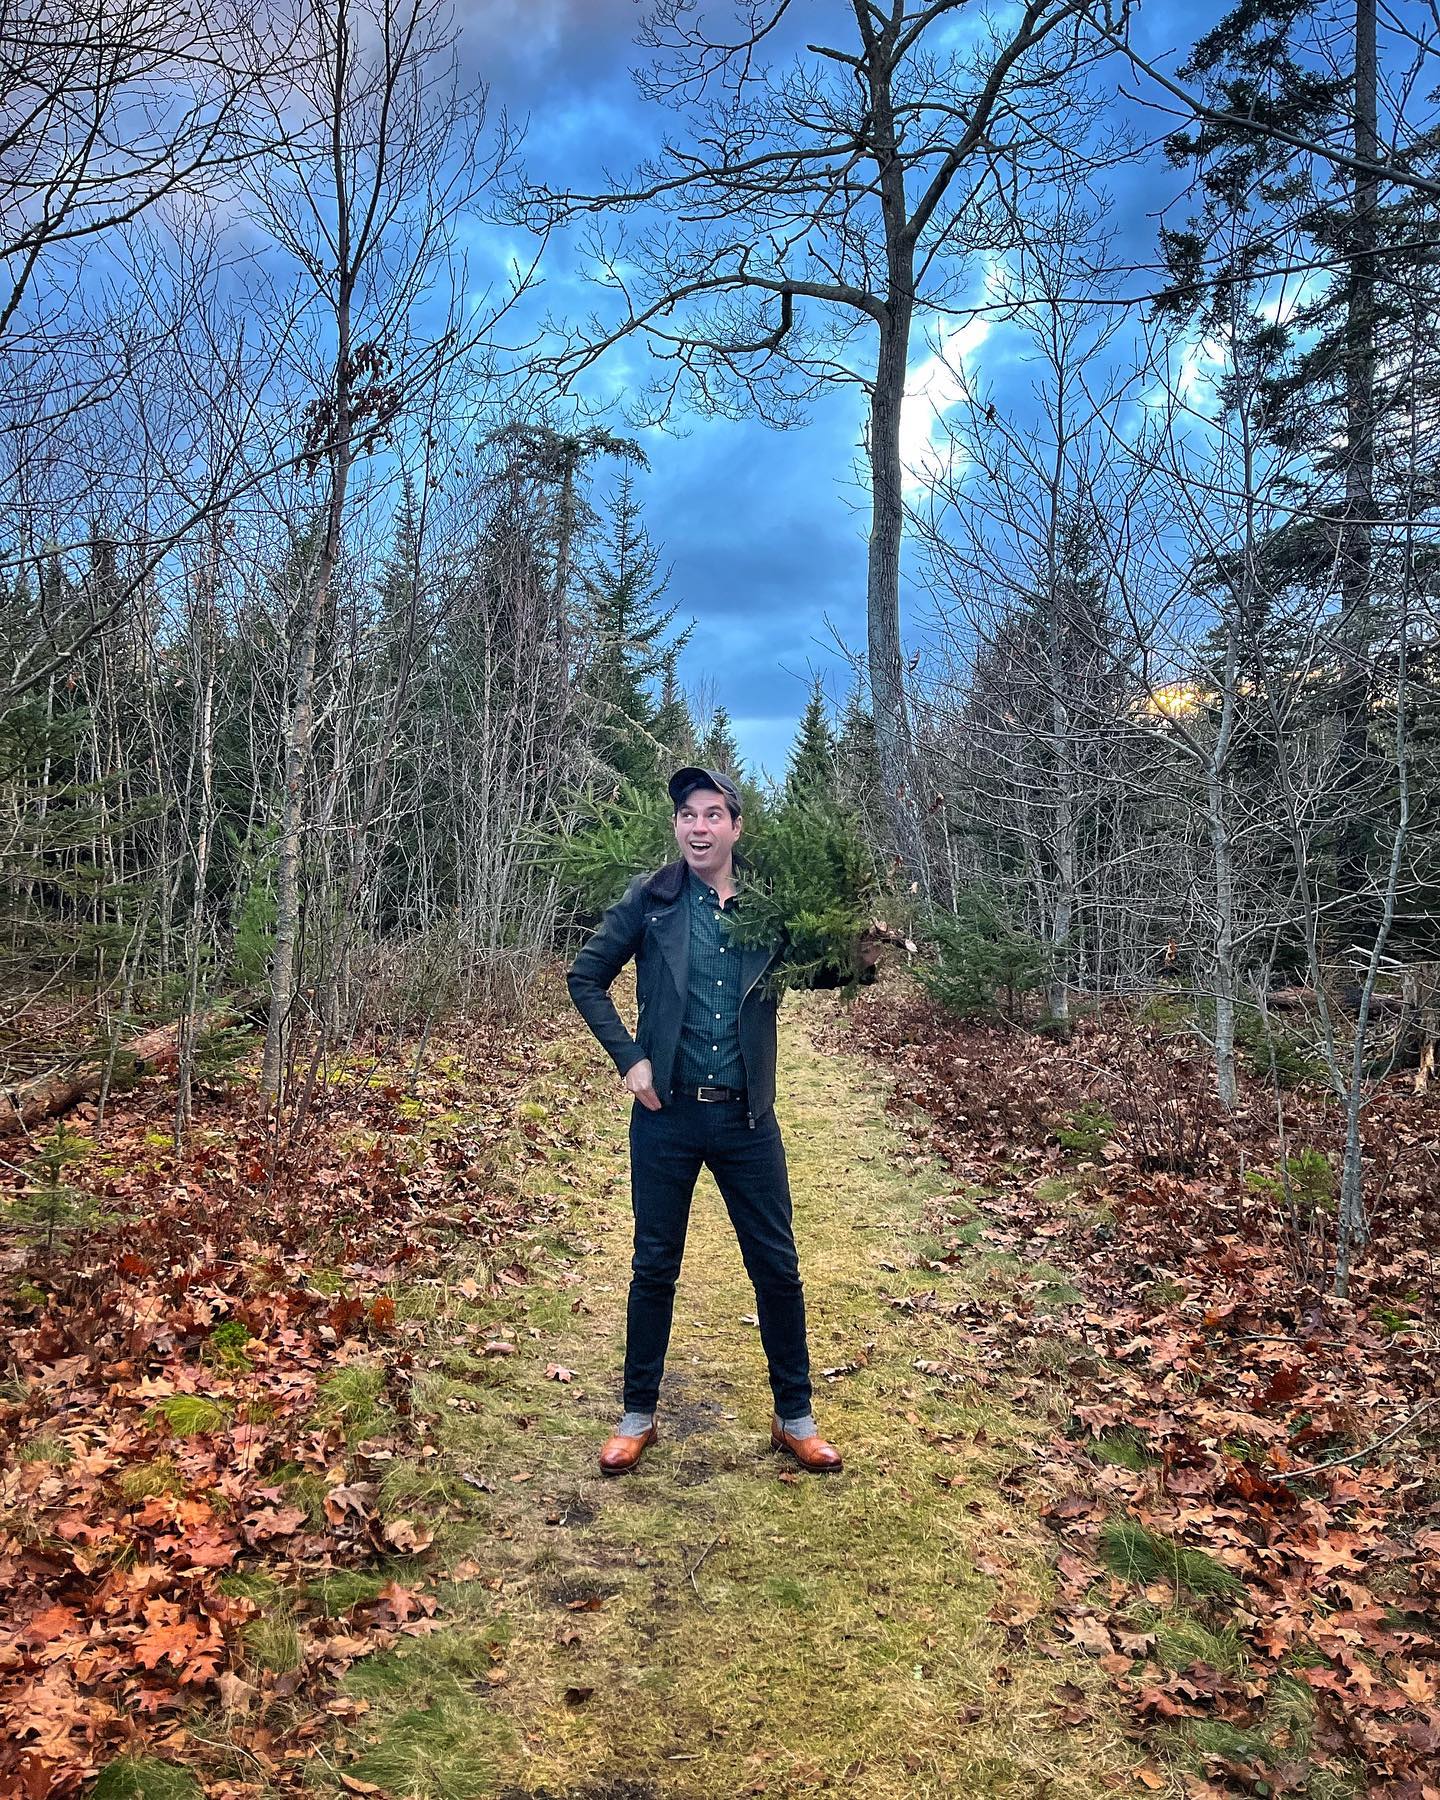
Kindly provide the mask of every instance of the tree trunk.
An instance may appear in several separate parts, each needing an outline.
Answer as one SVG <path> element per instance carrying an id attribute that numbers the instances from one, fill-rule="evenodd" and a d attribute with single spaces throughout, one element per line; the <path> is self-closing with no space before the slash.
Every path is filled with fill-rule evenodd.
<path id="1" fill-rule="evenodd" d="M 903 522 L 903 475 L 900 451 L 900 430 L 913 302 L 903 297 L 891 306 L 889 318 L 882 324 L 869 421 L 869 457 L 871 466 L 872 518 L 867 571 L 867 629 L 869 681 L 881 788 L 892 849 L 927 891 L 915 802 L 912 746 L 901 643 L 899 585 Z"/>
<path id="2" fill-rule="evenodd" d="M 1338 894 L 1353 898 L 1366 890 L 1372 818 L 1364 779 L 1369 760 L 1370 628 L 1368 605 L 1372 583 L 1375 503 L 1376 256 L 1379 183 L 1371 170 L 1378 157 L 1376 0 L 1356 0 L 1354 155 L 1368 167 L 1357 171 L 1353 184 L 1345 342 L 1344 393 L 1346 423 L 1344 508 L 1337 555 L 1341 610 L 1339 628 L 1340 791 L 1350 799 L 1337 828 L 1335 880 Z"/>

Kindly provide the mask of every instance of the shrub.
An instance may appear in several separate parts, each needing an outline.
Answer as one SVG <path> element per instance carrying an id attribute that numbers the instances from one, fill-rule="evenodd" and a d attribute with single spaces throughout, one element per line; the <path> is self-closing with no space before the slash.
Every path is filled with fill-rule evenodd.
<path id="1" fill-rule="evenodd" d="M 1288 1158 L 1274 1171 L 1253 1170 L 1247 1173 L 1246 1184 L 1253 1191 L 1294 1206 L 1300 1216 L 1309 1219 L 1319 1212 L 1333 1212 L 1335 1201 L 1335 1175 L 1328 1156 L 1322 1151 L 1307 1147 Z"/>
<path id="2" fill-rule="evenodd" d="M 918 971 L 922 985 L 942 1006 L 963 1016 L 992 1012 L 1011 1018 L 1025 995 L 1043 988 L 1053 973 L 1053 951 L 1014 922 L 1001 897 L 992 890 L 975 886 L 960 896 L 953 913 L 936 912 L 928 922 L 936 959 Z"/>
<path id="3" fill-rule="evenodd" d="M 1054 1134 L 1060 1145 L 1068 1152 L 1087 1160 L 1092 1160 L 1100 1155 L 1116 1129 L 1116 1121 L 1104 1108 L 1093 1102 L 1086 1102 L 1070 1115 L 1067 1123 L 1056 1128 Z"/>

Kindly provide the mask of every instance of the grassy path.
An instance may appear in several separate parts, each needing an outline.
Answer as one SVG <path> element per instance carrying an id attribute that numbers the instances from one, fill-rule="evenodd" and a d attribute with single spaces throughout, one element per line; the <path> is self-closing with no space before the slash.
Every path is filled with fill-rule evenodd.
<path id="1" fill-rule="evenodd" d="M 821 1425 L 847 1458 L 841 1477 L 809 1477 L 768 1450 L 769 1395 L 750 1291 L 720 1198 L 706 1174 L 697 1192 L 661 1411 L 662 1441 L 628 1477 L 602 1479 L 594 1454 L 616 1415 L 629 1251 L 627 1114 L 608 1064 L 585 1036 L 563 1039 L 536 1080 L 526 1128 L 542 1151 L 524 1180 L 567 1203 L 559 1224 L 524 1249 L 506 1307 L 467 1300 L 464 1279 L 411 1304 L 433 1316 L 431 1366 L 417 1377 L 416 1409 L 428 1418 L 433 1454 L 392 1473 L 386 1500 L 434 1528 L 443 1581 L 437 1629 L 356 1665 L 345 1684 L 362 1709 L 347 1740 L 349 1779 L 422 1800 L 543 1795 L 578 1800 L 801 1795 L 833 1788 L 881 1800 L 1129 1794 L 1134 1754 L 1093 1692 L 1094 1723 L 1059 1729 L 1052 1706 L 1060 1682 L 1095 1690 L 1090 1668 L 1028 1647 L 1024 1626 L 1048 1593 L 1043 1530 L 996 1491 L 996 1479 L 1024 1456 L 1025 1423 L 967 1377 L 967 1345 L 944 1317 L 889 1304 L 936 1281 L 916 1265 L 921 1232 L 969 1214 L 936 1167 L 919 1165 L 883 1109 L 884 1085 L 867 1067 L 817 1051 L 804 1023 L 828 998 L 791 997 L 782 1012 L 780 1120 L 787 1140 Z M 984 1280 L 983 1256 L 947 1279 Z"/>

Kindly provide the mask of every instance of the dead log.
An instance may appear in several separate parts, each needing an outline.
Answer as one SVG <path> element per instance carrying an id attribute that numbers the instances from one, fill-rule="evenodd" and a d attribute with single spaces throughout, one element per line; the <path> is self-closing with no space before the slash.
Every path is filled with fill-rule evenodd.
<path id="1" fill-rule="evenodd" d="M 112 1063 L 109 1051 L 93 1053 L 80 1063 L 31 1078 L 15 1088 L 0 1088 L 0 1137 L 18 1134 L 99 1094 Z M 183 1020 L 147 1031 L 119 1046 L 114 1055 L 112 1081 L 117 1084 L 172 1068 L 177 1064 Z M 240 1016 L 233 1007 L 222 1005 L 195 1020 L 196 1040 L 237 1020 Z"/>

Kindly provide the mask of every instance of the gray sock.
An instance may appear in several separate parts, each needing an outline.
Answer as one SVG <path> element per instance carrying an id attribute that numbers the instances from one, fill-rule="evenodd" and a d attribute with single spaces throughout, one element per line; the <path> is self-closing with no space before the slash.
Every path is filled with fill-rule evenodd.
<path id="1" fill-rule="evenodd" d="M 654 1412 L 625 1411 L 616 1429 L 618 1435 L 635 1436 L 642 1436 L 648 1433 L 654 1423 Z"/>
<path id="2" fill-rule="evenodd" d="M 797 1438 L 818 1435 L 818 1426 L 812 1414 L 808 1412 L 804 1415 L 790 1419 L 782 1419 L 780 1423 L 783 1430 Z"/>

